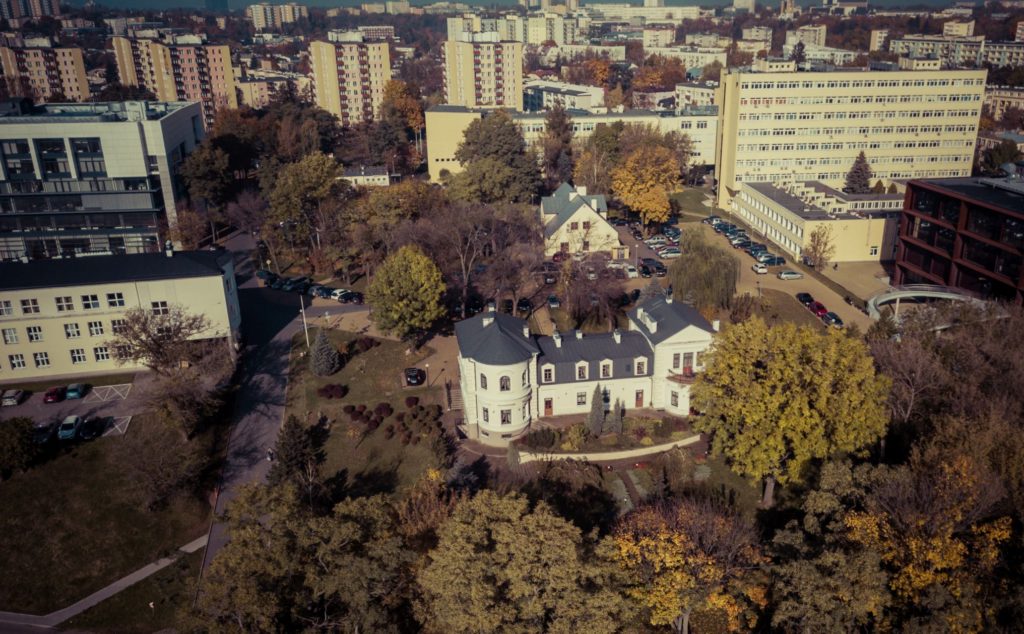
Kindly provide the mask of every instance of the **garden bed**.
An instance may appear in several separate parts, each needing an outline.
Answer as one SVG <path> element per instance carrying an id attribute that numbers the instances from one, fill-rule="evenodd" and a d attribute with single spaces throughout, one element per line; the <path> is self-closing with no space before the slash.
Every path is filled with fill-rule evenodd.
<path id="1" fill-rule="evenodd" d="M 660 417 L 646 416 L 628 416 L 624 418 L 621 433 L 610 433 L 595 437 L 589 434 L 584 423 L 578 423 L 566 429 L 543 428 L 532 431 L 516 442 L 524 450 L 532 452 L 567 453 L 578 453 L 627 450 L 648 447 L 684 439 L 693 435 L 689 422 L 684 418 L 665 415 Z"/>

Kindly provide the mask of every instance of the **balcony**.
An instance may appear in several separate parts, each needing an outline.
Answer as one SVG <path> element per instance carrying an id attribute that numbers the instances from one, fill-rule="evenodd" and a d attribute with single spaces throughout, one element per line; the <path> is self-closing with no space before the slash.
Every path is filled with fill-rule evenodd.
<path id="1" fill-rule="evenodd" d="M 692 368 L 683 368 L 682 372 L 675 372 L 670 369 L 667 379 L 677 384 L 689 386 L 695 382 L 696 374 Z"/>

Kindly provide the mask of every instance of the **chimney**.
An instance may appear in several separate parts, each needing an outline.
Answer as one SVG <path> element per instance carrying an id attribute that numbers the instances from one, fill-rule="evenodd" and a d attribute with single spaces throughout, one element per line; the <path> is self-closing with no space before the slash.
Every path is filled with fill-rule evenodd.
<path id="1" fill-rule="evenodd" d="M 719 332 L 720 328 L 720 320 L 716 320 L 718 319 L 712 321 L 712 327 L 714 332 Z"/>
<path id="2" fill-rule="evenodd" d="M 576 338 L 577 340 L 581 340 L 583 338 L 583 334 L 581 330 L 577 329 L 575 332 Z"/>
<path id="3" fill-rule="evenodd" d="M 620 344 L 621 342 L 621 332 L 618 328 L 613 331 L 613 338 L 616 344 Z"/>
<path id="4" fill-rule="evenodd" d="M 587 187 L 582 185 L 580 185 L 576 187 L 576 191 L 582 196 L 587 196 Z"/>
<path id="5" fill-rule="evenodd" d="M 528 324 L 524 324 L 522 328 L 522 330 L 524 338 L 529 338 L 530 336 L 530 332 Z"/>
<path id="6" fill-rule="evenodd" d="M 637 316 L 640 320 L 644 320 L 645 312 L 643 307 L 638 307 L 637 310 Z"/>
<path id="7" fill-rule="evenodd" d="M 554 330 L 552 336 L 553 340 L 555 344 L 556 348 L 561 348 L 562 342 L 562 338 L 560 334 L 557 330 Z"/>
<path id="8" fill-rule="evenodd" d="M 482 324 L 484 328 L 490 325 L 494 322 L 494 318 L 493 313 L 489 313 L 484 315 L 482 319 Z"/>
<path id="9" fill-rule="evenodd" d="M 167 240 L 164 246 L 165 254 L 167 258 L 173 257 L 173 251 L 174 253 L 173 245 L 171 240 Z"/>

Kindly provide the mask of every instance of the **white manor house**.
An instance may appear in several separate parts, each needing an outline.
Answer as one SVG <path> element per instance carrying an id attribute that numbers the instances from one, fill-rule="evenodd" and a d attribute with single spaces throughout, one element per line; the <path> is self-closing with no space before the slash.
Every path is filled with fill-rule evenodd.
<path id="1" fill-rule="evenodd" d="M 710 324 L 692 306 L 672 301 L 671 297 L 649 299 L 628 313 L 628 330 L 586 335 L 579 331 L 549 336 L 532 336 L 526 321 L 503 313 L 486 312 L 455 324 L 459 351 L 460 384 L 467 435 L 490 445 L 503 446 L 528 431 L 532 422 L 542 417 L 589 413 L 596 386 L 600 385 L 607 406 L 619 399 L 629 408 L 650 408 L 687 416 L 690 408 L 689 389 L 718 328 L 718 323 Z"/>

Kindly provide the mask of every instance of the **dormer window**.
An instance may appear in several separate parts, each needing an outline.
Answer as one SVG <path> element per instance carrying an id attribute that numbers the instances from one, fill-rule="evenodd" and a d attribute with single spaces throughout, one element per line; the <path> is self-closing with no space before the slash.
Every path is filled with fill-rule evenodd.
<path id="1" fill-rule="evenodd" d="M 577 380 L 588 380 L 588 366 L 586 362 L 579 362 L 576 367 L 576 374 Z"/>
<path id="2" fill-rule="evenodd" d="M 553 366 L 547 366 L 542 369 L 542 383 L 552 383 L 554 380 L 554 370 Z"/>
<path id="3" fill-rule="evenodd" d="M 612 374 L 612 364 L 609 360 L 601 363 L 600 368 L 600 377 L 603 379 L 611 378 Z"/>
<path id="4" fill-rule="evenodd" d="M 481 389 L 486 390 L 487 388 L 487 379 L 485 374 L 481 373 L 480 376 L 480 381 L 479 381 Z"/>
<path id="5" fill-rule="evenodd" d="M 635 360 L 635 375 L 641 376 L 646 374 L 646 358 L 639 358 Z"/>

